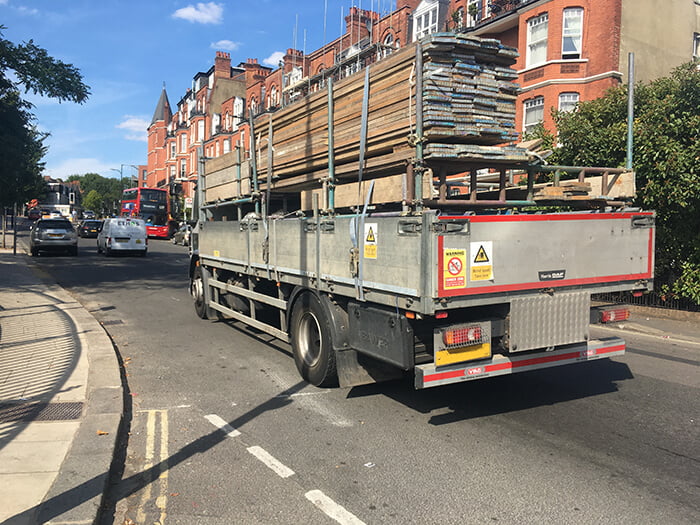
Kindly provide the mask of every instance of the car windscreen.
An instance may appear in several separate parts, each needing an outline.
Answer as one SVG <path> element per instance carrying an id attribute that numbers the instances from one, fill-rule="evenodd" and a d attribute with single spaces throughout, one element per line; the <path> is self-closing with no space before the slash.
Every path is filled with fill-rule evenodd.
<path id="1" fill-rule="evenodd" d="M 38 223 L 37 227 L 41 229 L 54 229 L 71 230 L 72 226 L 70 222 L 65 220 L 43 220 Z"/>

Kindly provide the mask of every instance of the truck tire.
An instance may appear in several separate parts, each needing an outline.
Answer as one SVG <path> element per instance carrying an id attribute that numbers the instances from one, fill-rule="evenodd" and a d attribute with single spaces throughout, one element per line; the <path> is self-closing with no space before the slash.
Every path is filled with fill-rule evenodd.
<path id="1" fill-rule="evenodd" d="M 198 317 L 202 319 L 208 319 L 208 308 L 205 303 L 204 286 L 201 268 L 198 265 L 194 270 L 190 286 L 190 292 L 193 298 L 195 311 Z"/>
<path id="2" fill-rule="evenodd" d="M 337 386 L 338 380 L 335 355 L 331 339 L 331 330 L 330 321 L 318 297 L 312 293 L 304 293 L 295 301 L 292 312 L 290 326 L 291 344 L 296 365 L 299 372 L 304 380 L 318 387 L 324 387 Z"/>

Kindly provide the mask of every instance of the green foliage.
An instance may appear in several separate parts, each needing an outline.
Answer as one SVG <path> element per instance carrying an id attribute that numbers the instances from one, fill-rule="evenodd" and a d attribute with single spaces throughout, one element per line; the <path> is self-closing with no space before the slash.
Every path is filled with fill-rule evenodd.
<path id="1" fill-rule="evenodd" d="M 20 89 L 59 100 L 81 103 L 88 99 L 89 89 L 82 81 L 82 77 L 75 67 L 50 57 L 47 52 L 30 41 L 17 45 L 1 37 L 4 27 L 0 25 L 0 124 L 0 205 L 23 204 L 33 198 L 41 198 L 47 189 L 41 177 L 44 166 L 42 160 L 47 150 L 44 141 L 49 135 L 38 132 L 34 123 L 34 117 L 31 112 L 32 105 L 22 98 Z"/>
<path id="2" fill-rule="evenodd" d="M 93 189 L 88 192 L 83 199 L 83 208 L 86 210 L 91 210 L 101 212 L 103 205 L 103 196 L 97 191 Z"/>
<path id="3" fill-rule="evenodd" d="M 119 212 L 119 204 L 121 200 L 122 192 L 126 187 L 126 182 L 116 178 L 107 178 L 95 173 L 88 173 L 83 175 L 72 175 L 68 178 L 68 182 L 77 181 L 80 183 L 81 193 L 83 196 L 83 208 L 92 210 L 103 215 L 107 215 Z"/>
<path id="4" fill-rule="evenodd" d="M 635 86 L 634 161 L 637 183 L 637 205 L 657 211 L 656 264 L 656 277 L 665 284 L 665 292 L 689 298 L 700 303 L 700 141 L 700 73 L 696 64 L 690 63 L 677 68 L 668 76 L 649 83 Z M 603 98 L 580 103 L 576 111 L 566 113 L 554 112 L 560 146 L 551 160 L 557 164 L 621 167 L 625 165 L 626 153 L 627 88 L 621 87 L 610 90 Z"/>

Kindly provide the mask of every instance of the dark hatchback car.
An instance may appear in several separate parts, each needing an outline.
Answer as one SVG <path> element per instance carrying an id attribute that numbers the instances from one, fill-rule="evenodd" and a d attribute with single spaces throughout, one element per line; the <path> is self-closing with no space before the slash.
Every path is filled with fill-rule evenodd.
<path id="1" fill-rule="evenodd" d="M 30 250 L 32 255 L 36 256 L 42 251 L 65 251 L 72 255 L 78 255 L 78 237 L 70 221 L 66 219 L 39 219 L 33 225 L 30 231 Z"/>
<path id="2" fill-rule="evenodd" d="M 99 220 L 84 220 L 79 224 L 78 229 L 78 236 L 85 238 L 96 238 L 103 225 L 103 221 Z"/>

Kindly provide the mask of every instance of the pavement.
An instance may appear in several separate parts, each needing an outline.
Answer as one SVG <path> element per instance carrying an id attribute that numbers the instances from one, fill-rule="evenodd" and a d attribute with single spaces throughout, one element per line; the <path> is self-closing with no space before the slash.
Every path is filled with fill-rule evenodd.
<path id="1" fill-rule="evenodd" d="M 119 362 L 110 338 L 97 320 L 70 295 L 33 265 L 24 245 L 18 244 L 15 255 L 10 241 L 8 249 L 0 248 L 0 521 L 3 525 L 56 524 L 87 524 L 95 522 L 98 517 L 118 440 L 124 405 Z"/>
<path id="2" fill-rule="evenodd" d="M 71 525 L 94 523 L 98 518 L 118 442 L 124 404 L 119 360 L 110 338 L 97 320 L 70 295 L 33 264 L 21 239 L 14 251 L 11 237 L 5 248 L 0 247 L 0 523 L 4 525 L 25 525 L 41 523 Z M 634 332 L 670 340 L 700 344 L 700 314 L 675 313 L 650 309 L 637 309 L 632 320 L 607 329 L 619 332 Z"/>

